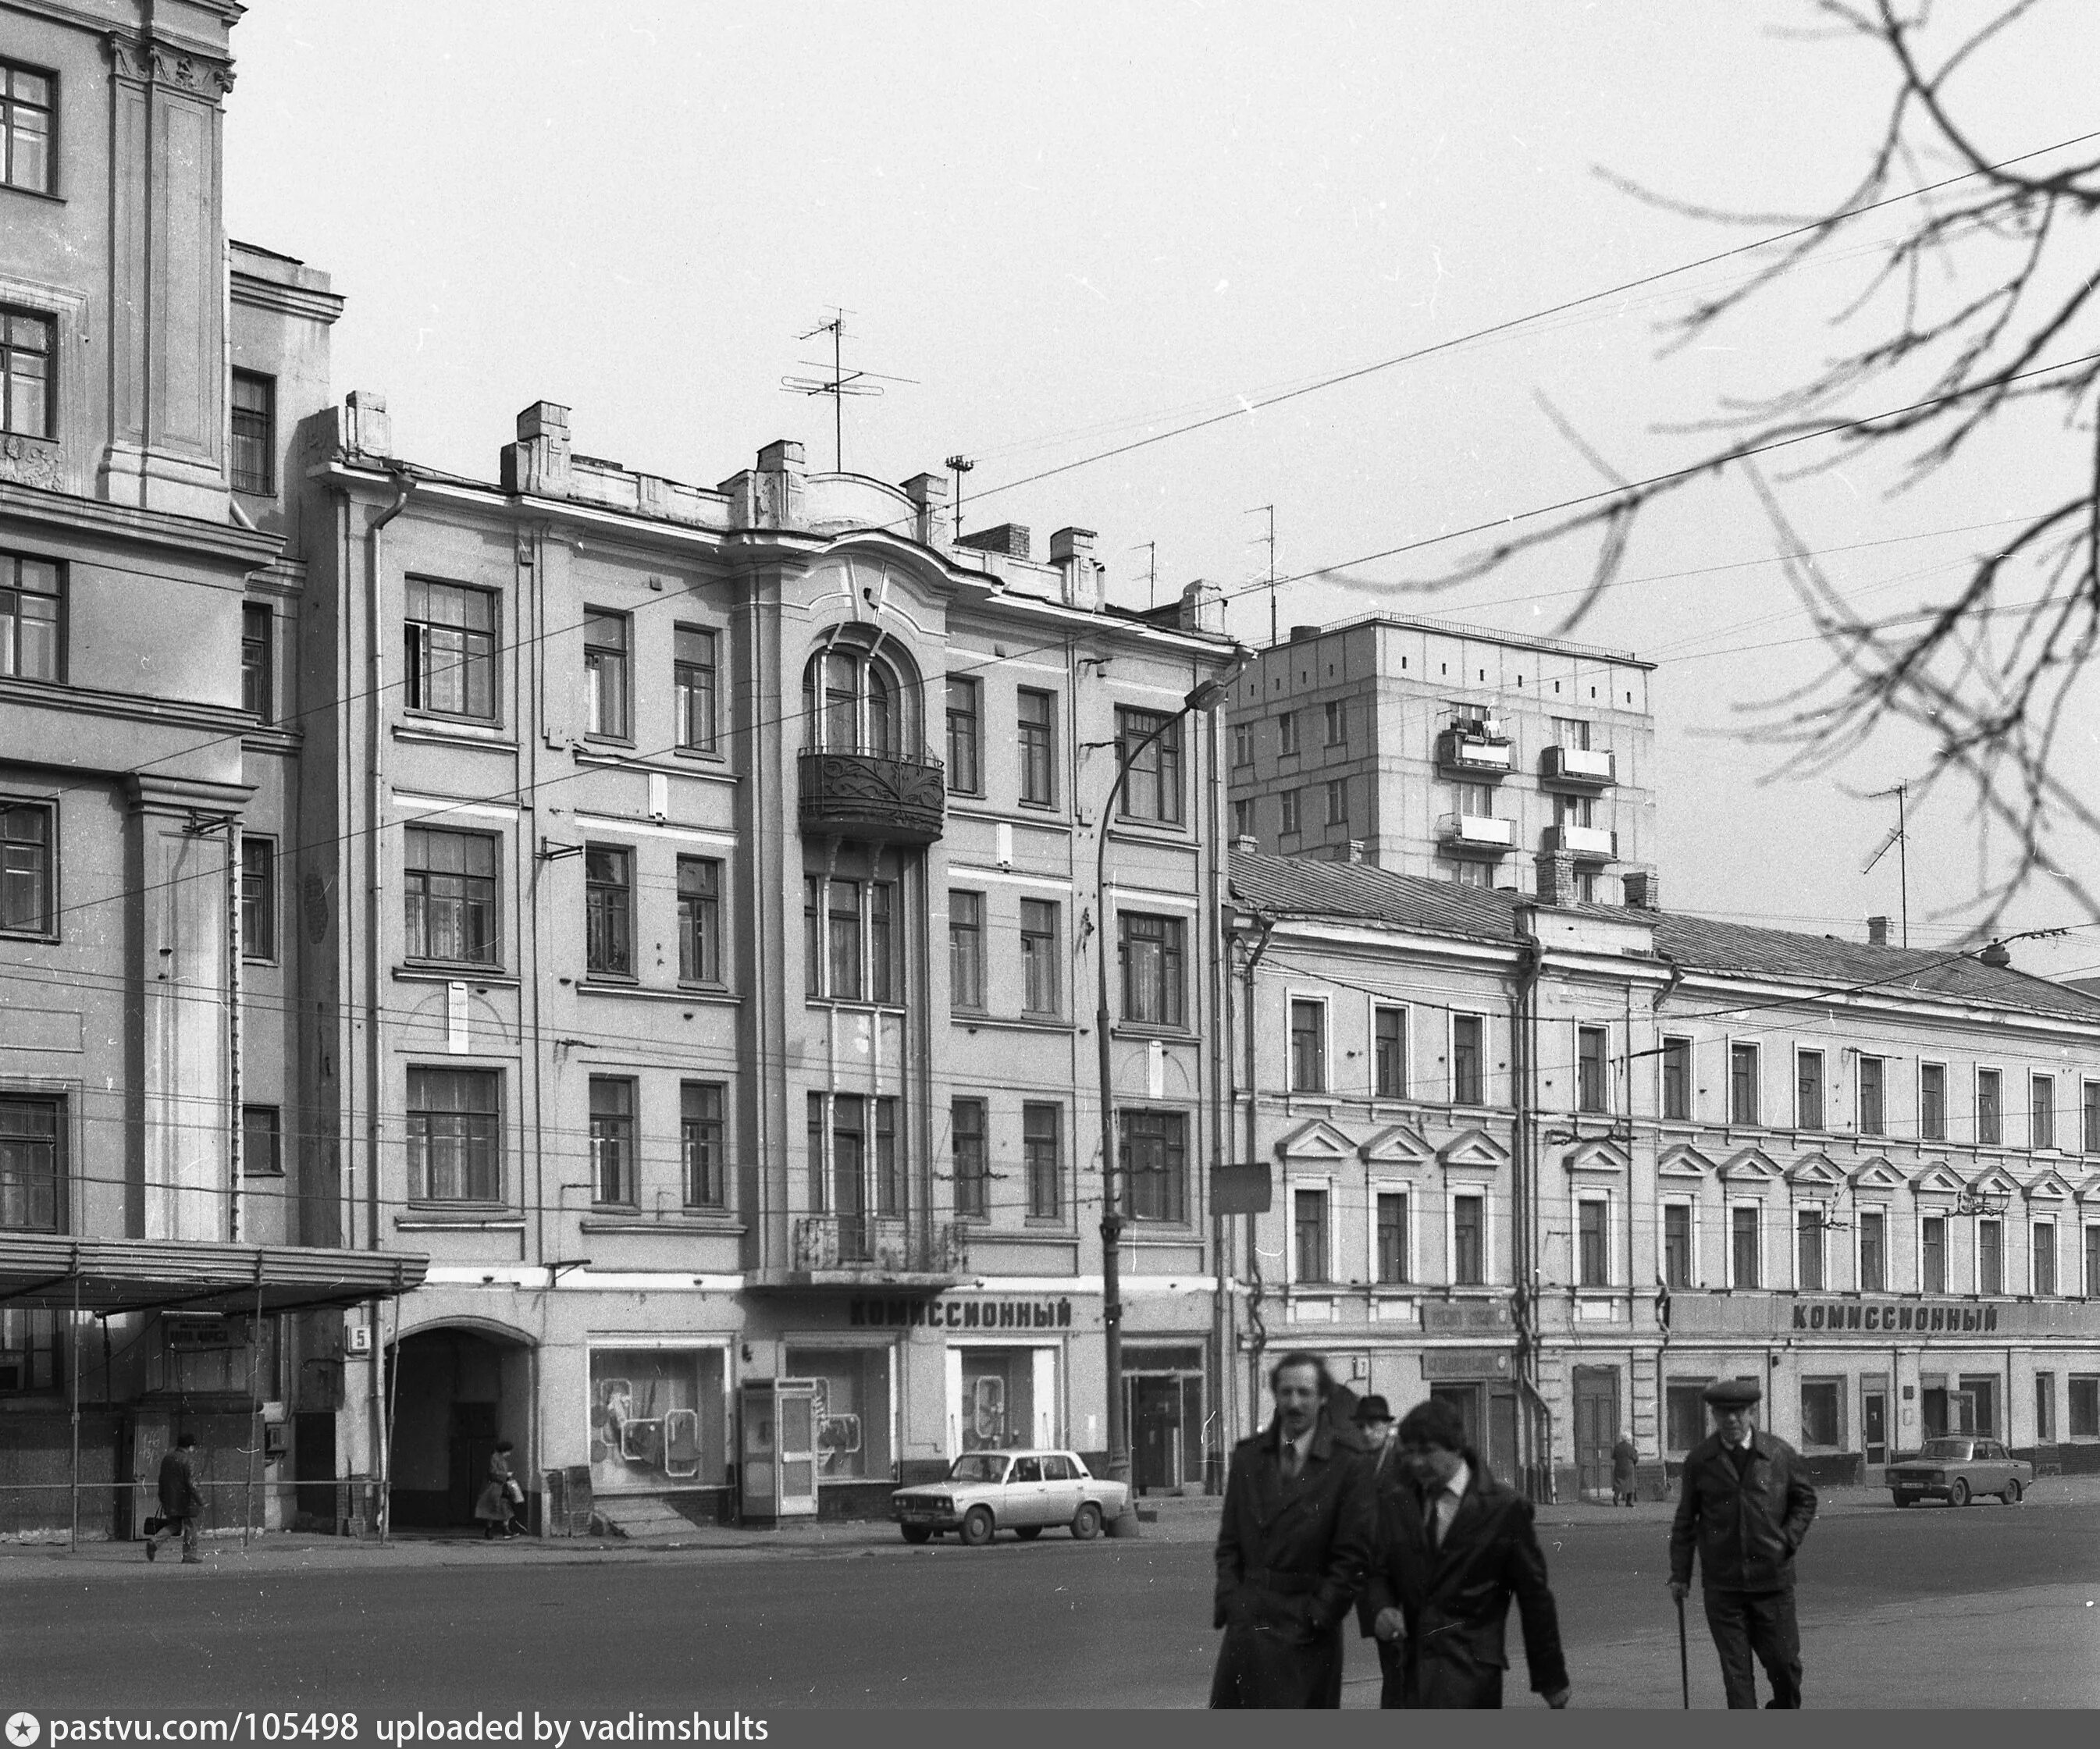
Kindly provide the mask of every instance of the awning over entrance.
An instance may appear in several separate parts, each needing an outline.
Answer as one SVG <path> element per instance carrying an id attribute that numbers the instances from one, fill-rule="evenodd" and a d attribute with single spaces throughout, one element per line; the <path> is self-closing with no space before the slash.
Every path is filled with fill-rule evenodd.
<path id="1" fill-rule="evenodd" d="M 210 1242 L 65 1237 L 62 1236 L 0 1232 L 0 1306 L 110 1313 L 178 1308 L 204 1313 L 254 1312 L 280 1313 L 399 1297 L 421 1284 L 430 1263 L 424 1255 Z"/>

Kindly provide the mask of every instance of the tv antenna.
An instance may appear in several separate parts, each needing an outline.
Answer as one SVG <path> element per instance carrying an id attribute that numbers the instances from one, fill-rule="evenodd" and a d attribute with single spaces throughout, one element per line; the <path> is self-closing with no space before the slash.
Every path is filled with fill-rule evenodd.
<path id="1" fill-rule="evenodd" d="M 1898 800 L 1898 821 L 1862 868 L 1863 874 L 1870 872 L 1892 847 L 1897 849 L 1899 855 L 1902 945 L 1908 949 L 1907 780 L 1882 791 L 1871 792 L 1867 799 L 1882 799 L 1893 795 Z"/>
<path id="2" fill-rule="evenodd" d="M 844 316 L 850 312 L 835 306 L 833 319 L 796 337 L 802 341 L 829 333 L 832 337 L 833 355 L 827 377 L 783 377 L 782 389 L 808 395 L 828 394 L 834 401 L 835 430 L 835 471 L 844 472 L 842 434 L 843 400 L 849 396 L 880 396 L 885 391 L 881 385 L 886 382 L 913 383 L 916 380 L 882 376 L 865 371 L 845 372 L 842 364 Z M 823 370 L 827 368 L 818 361 L 797 361 L 812 369 Z"/>
<path id="3" fill-rule="evenodd" d="M 1255 544 L 1265 540 L 1268 549 L 1268 583 L 1271 645 L 1277 644 L 1279 635 L 1275 553 L 1274 505 L 1269 504 L 1247 510 L 1245 514 L 1266 513 L 1267 518 L 1267 531 L 1264 535 L 1249 544 Z"/>
<path id="4" fill-rule="evenodd" d="M 1156 540 L 1142 544 L 1128 550 L 1132 551 L 1144 550 L 1148 553 L 1148 611 L 1156 605 Z"/>
<path id="5" fill-rule="evenodd" d="M 954 536 L 960 542 L 963 518 L 963 477 L 974 468 L 974 462 L 959 452 L 945 459 L 945 465 L 953 474 L 955 482 L 954 500 Z"/>

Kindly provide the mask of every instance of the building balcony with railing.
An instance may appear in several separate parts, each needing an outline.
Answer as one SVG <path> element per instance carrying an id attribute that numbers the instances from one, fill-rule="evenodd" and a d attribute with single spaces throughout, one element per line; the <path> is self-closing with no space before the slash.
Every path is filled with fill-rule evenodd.
<path id="1" fill-rule="evenodd" d="M 946 773 L 940 760 L 824 749 L 805 750 L 798 757 L 799 819 L 804 832 L 889 844 L 924 846 L 942 839 L 945 826 Z"/>
<path id="2" fill-rule="evenodd" d="M 1573 788 L 1599 790 L 1612 786 L 1617 782 L 1615 756 L 1612 751 L 1555 744 L 1544 748 L 1541 761 L 1542 780 Z"/>
<path id="3" fill-rule="evenodd" d="M 1498 857 L 1513 850 L 1515 844 L 1515 823 L 1510 820 L 1488 816 L 1458 813 L 1443 815 L 1438 821 L 1437 835 L 1440 846 L 1448 855 L 1472 857 Z"/>
<path id="4" fill-rule="evenodd" d="M 1608 862 L 1617 860 L 1617 832 L 1612 829 L 1564 822 L 1546 828 L 1543 845 L 1546 854 L 1566 854 L 1580 861 Z"/>
<path id="5" fill-rule="evenodd" d="M 749 1277 L 754 1287 L 863 1289 L 884 1286 L 934 1291 L 955 1285 L 969 1268 L 968 1227 L 956 1222 L 937 1220 L 925 1215 L 832 1213 L 792 1214 L 788 1223 L 786 1256 L 761 1267 Z"/>
<path id="6" fill-rule="evenodd" d="M 1447 771 L 1475 776 L 1507 775 L 1513 768 L 1513 748 L 1502 724 L 1498 720 L 1458 720 L 1439 734 L 1436 745 L 1437 764 Z"/>

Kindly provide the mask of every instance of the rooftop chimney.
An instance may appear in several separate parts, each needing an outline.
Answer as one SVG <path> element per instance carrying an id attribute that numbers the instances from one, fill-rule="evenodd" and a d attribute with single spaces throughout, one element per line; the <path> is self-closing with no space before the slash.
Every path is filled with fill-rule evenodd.
<path id="1" fill-rule="evenodd" d="M 1652 911 L 1659 910 L 1659 877 L 1653 870 L 1630 872 L 1621 878 L 1626 908 Z"/>
<path id="2" fill-rule="evenodd" d="M 1176 623 L 1180 630 L 1221 635 L 1224 630 L 1224 594 L 1217 584 L 1198 579 L 1185 587 L 1180 596 Z"/>
<path id="3" fill-rule="evenodd" d="M 569 496 L 571 456 L 569 419 L 569 408 L 545 401 L 532 404 L 517 414 L 515 443 L 504 446 L 501 456 L 501 479 L 505 491 L 562 499 Z"/>
<path id="4" fill-rule="evenodd" d="M 346 395 L 343 434 L 346 448 L 364 456 L 384 458 L 392 456 L 390 421 L 384 394 L 373 390 L 352 390 Z"/>
<path id="5" fill-rule="evenodd" d="M 1868 942 L 1870 946 L 1882 947 L 1889 946 L 1890 919 L 1886 915 L 1873 915 L 1867 919 Z"/>
<path id="6" fill-rule="evenodd" d="M 1092 557 L 1096 535 L 1094 531 L 1065 526 L 1052 533 L 1049 544 L 1050 563 L 1060 571 L 1060 597 L 1066 606 L 1086 611 L 1099 611 L 1104 601 L 1103 568 Z M 1018 535 L 1018 550 L 1012 556 L 1026 558 L 1030 540 L 1027 530 L 1006 524 L 1005 533 Z"/>
<path id="7" fill-rule="evenodd" d="M 1242 833 L 1233 840 L 1232 849 L 1238 852 L 1249 854 L 1260 853 L 1260 839 L 1253 835 Z"/>
<path id="8" fill-rule="evenodd" d="M 968 548 L 1026 560 L 1030 558 L 1030 531 L 1026 526 L 1008 523 L 961 535 L 955 544 Z"/>
<path id="9" fill-rule="evenodd" d="M 915 507 L 913 537 L 921 545 L 932 546 L 944 544 L 950 486 L 946 475 L 923 472 L 902 482 L 902 489 Z"/>
<path id="10" fill-rule="evenodd" d="M 1294 644 L 1317 638 L 1321 634 L 1322 628 L 1317 624 L 1298 624 L 1291 627 L 1290 632 L 1290 641 Z"/>
<path id="11" fill-rule="evenodd" d="M 1558 906 L 1577 903 L 1575 864 L 1573 856 L 1564 851 L 1539 856 L 1536 860 L 1538 874 L 1537 894 L 1541 905 Z"/>

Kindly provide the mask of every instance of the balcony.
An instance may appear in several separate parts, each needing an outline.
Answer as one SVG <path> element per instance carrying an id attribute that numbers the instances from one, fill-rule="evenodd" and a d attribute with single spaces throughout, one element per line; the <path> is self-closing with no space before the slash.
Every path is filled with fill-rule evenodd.
<path id="1" fill-rule="evenodd" d="M 939 761 L 822 750 L 802 751 L 799 758 L 799 816 L 803 832 L 894 844 L 925 845 L 944 835 L 945 769 Z"/>
<path id="2" fill-rule="evenodd" d="M 1546 828 L 1544 837 L 1544 848 L 1547 854 L 1565 853 L 1579 861 L 1607 862 L 1617 860 L 1617 835 L 1614 830 L 1563 823 Z"/>
<path id="3" fill-rule="evenodd" d="M 1476 777 L 1506 775 L 1512 769 L 1513 748 L 1497 723 L 1490 722 L 1457 725 L 1440 733 L 1436 747 L 1437 763 L 1445 770 Z"/>
<path id="4" fill-rule="evenodd" d="M 1441 816 L 1436 830 L 1440 844 L 1447 854 L 1471 857 L 1498 858 L 1515 848 L 1515 822 L 1498 817 L 1456 813 Z"/>
<path id="5" fill-rule="evenodd" d="M 967 1229 L 953 1222 L 933 1222 L 911 1217 L 831 1214 L 793 1216 L 789 1224 L 789 1254 L 785 1265 L 759 1269 L 748 1278 L 752 1286 L 761 1288 L 867 1288 L 878 1286 L 935 1292 L 954 1285 L 968 1269 Z"/>
<path id="6" fill-rule="evenodd" d="M 1542 756 L 1541 775 L 1543 781 L 1582 789 L 1601 790 L 1616 784 L 1615 756 L 1612 752 L 1555 745 L 1546 747 Z"/>

